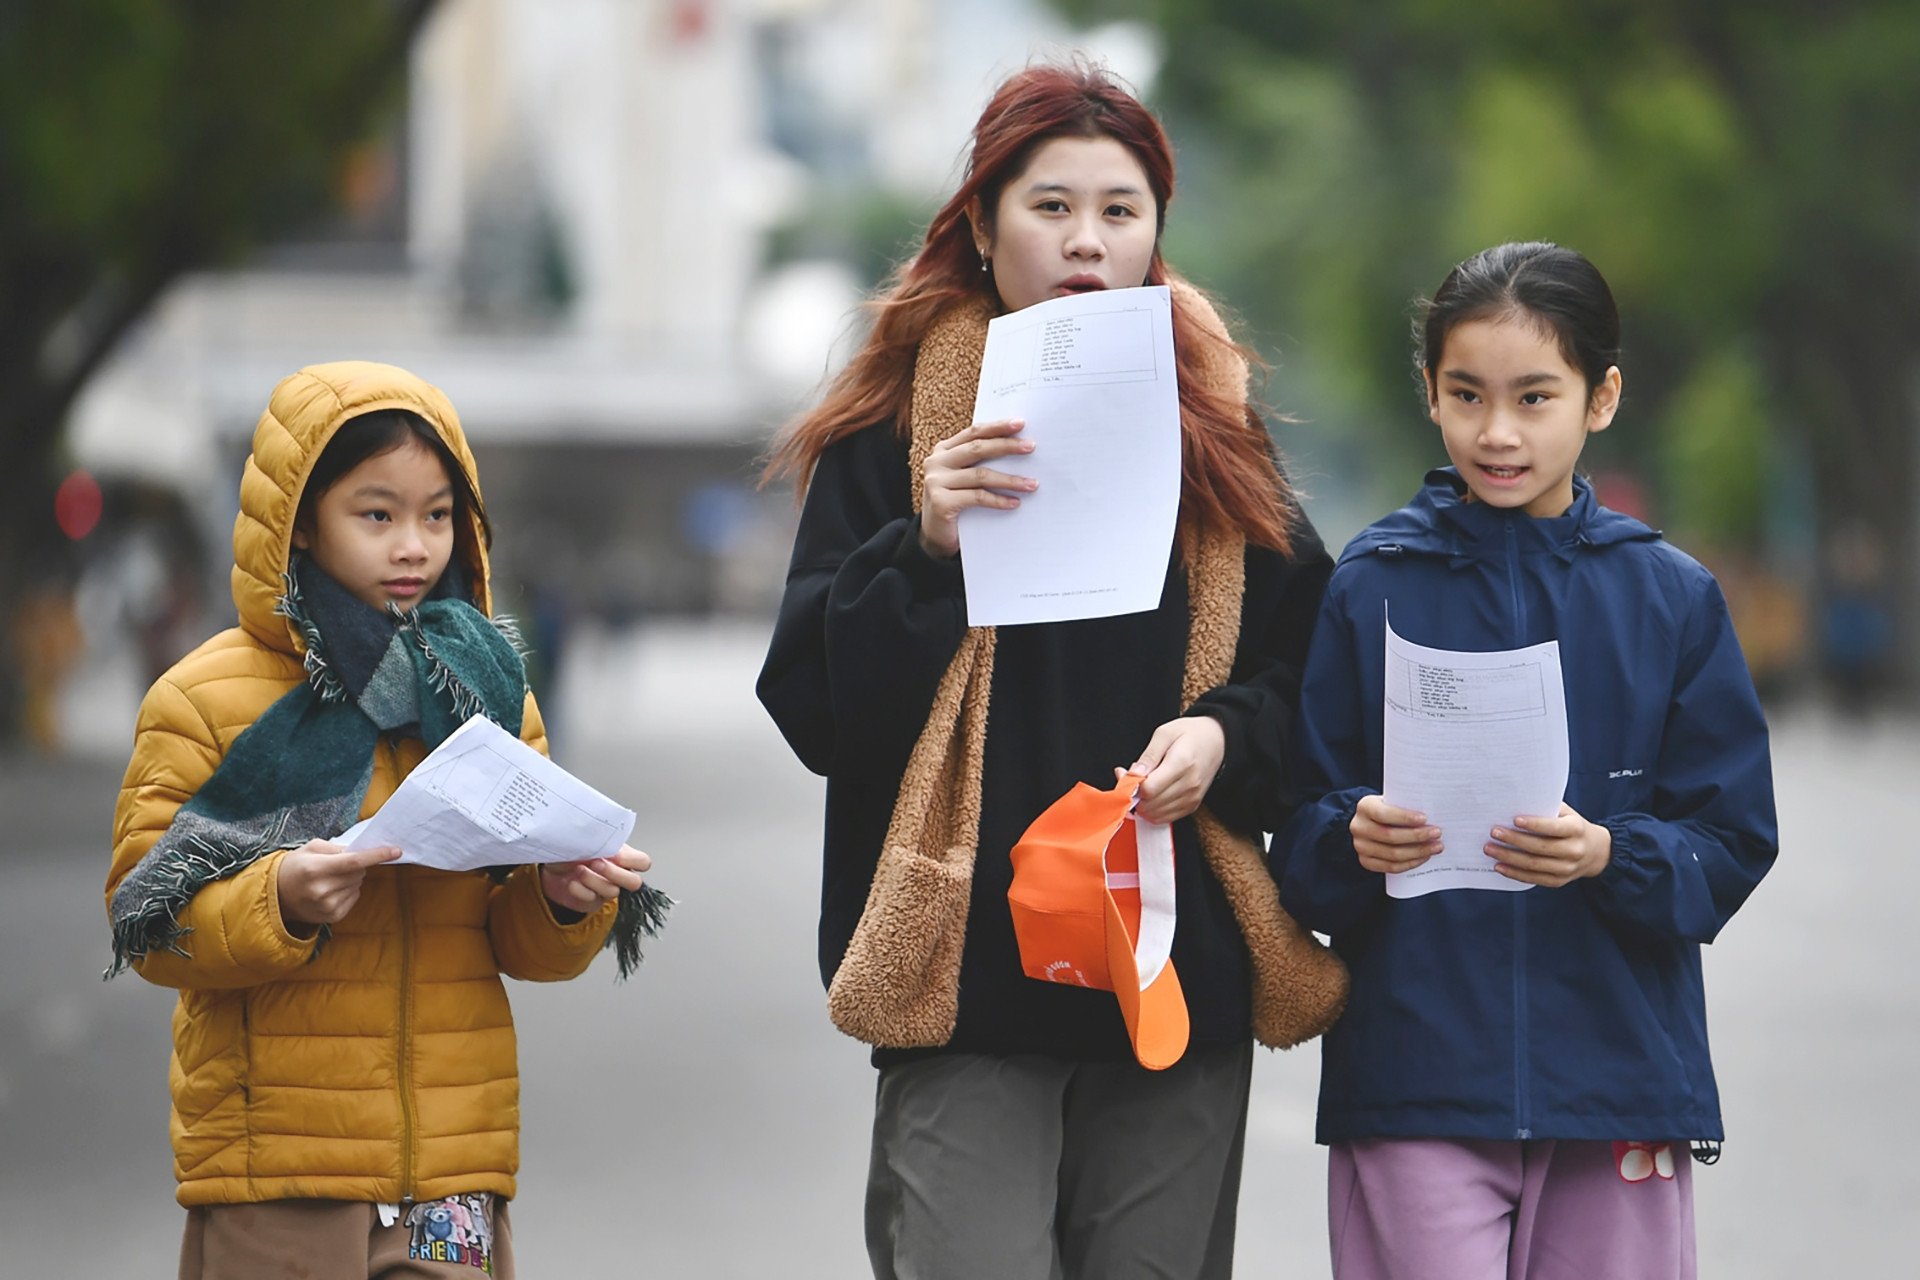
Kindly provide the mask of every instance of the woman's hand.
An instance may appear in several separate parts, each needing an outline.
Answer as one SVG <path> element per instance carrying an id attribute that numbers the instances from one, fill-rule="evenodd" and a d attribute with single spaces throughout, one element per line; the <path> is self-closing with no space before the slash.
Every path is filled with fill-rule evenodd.
<path id="1" fill-rule="evenodd" d="M 1198 715 L 1171 720 L 1157 728 L 1139 759 L 1127 770 L 1116 769 L 1117 777 L 1129 772 L 1144 775 L 1139 788 L 1135 813 L 1149 821 L 1166 824 L 1188 816 L 1200 806 L 1224 761 L 1225 735 L 1221 724 L 1210 716 Z"/>
<path id="2" fill-rule="evenodd" d="M 1349 827 L 1356 853 L 1363 869 L 1380 873 L 1408 872 L 1442 850 L 1439 828 L 1428 825 L 1425 815 L 1390 805 L 1378 794 L 1360 798 Z"/>
<path id="3" fill-rule="evenodd" d="M 359 900 L 367 870 L 401 856 L 401 850 L 390 846 L 350 852 L 336 842 L 315 839 L 286 853 L 278 866 L 276 886 L 282 919 L 296 936 L 312 937 L 319 926 L 335 923 L 344 918 Z"/>
<path id="4" fill-rule="evenodd" d="M 1580 878 L 1597 876 L 1611 863 L 1611 833 L 1605 825 L 1591 823 L 1563 801 L 1556 817 L 1517 816 L 1514 829 L 1493 827 L 1485 852 L 1499 863 L 1497 870 L 1504 876 L 1530 884 L 1558 888 Z"/>
<path id="5" fill-rule="evenodd" d="M 616 897 L 621 890 L 638 890 L 644 881 L 640 873 L 650 869 L 651 859 L 645 852 L 624 845 L 614 856 L 574 862 L 542 864 L 540 871 L 543 892 L 555 906 L 589 915 L 605 901 Z"/>
<path id="6" fill-rule="evenodd" d="M 940 442 L 927 457 L 922 468 L 923 487 L 920 520 L 920 541 L 929 556 L 948 560 L 959 553 L 957 520 L 961 512 L 972 507 L 1011 509 L 1019 506 L 1019 498 L 1001 490 L 1032 492 L 1037 488 L 1037 480 L 996 470 L 983 464 L 998 458 L 1032 453 L 1034 443 L 1018 436 L 1025 424 L 1018 419 L 975 424 Z"/>

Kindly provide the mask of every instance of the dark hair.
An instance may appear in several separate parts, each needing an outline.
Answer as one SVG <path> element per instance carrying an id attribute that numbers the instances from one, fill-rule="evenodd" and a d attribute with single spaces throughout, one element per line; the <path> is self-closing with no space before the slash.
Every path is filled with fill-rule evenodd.
<path id="1" fill-rule="evenodd" d="M 1613 295 L 1603 276 L 1584 255 L 1551 242 L 1511 242 L 1483 250 L 1454 267 L 1431 299 L 1420 303 L 1416 320 L 1417 361 L 1423 396 L 1427 395 L 1427 379 L 1436 375 L 1446 338 L 1460 323 L 1517 316 L 1553 338 L 1569 365 L 1580 371 L 1590 394 L 1620 360 L 1620 321 Z"/>
<path id="2" fill-rule="evenodd" d="M 404 409 L 381 409 L 350 418 L 337 429 L 317 459 L 303 489 L 295 519 L 295 528 L 312 528 L 314 506 L 322 495 L 348 473 L 367 460 L 401 447 L 411 439 L 429 448 L 445 467 L 454 487 L 458 529 L 464 534 L 469 515 L 480 531 L 483 547 L 492 545 L 492 527 L 472 477 L 432 425 L 420 415 Z"/>

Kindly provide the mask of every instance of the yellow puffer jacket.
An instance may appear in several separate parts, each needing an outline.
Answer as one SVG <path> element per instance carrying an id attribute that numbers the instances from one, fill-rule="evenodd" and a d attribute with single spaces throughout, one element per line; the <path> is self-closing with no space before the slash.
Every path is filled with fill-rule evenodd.
<path id="1" fill-rule="evenodd" d="M 482 872 L 450 873 L 415 866 L 374 868 L 358 902 L 322 949 L 290 933 L 279 912 L 276 879 L 283 854 L 273 854 L 196 894 L 181 918 L 189 957 L 158 950 L 134 965 L 145 979 L 181 990 L 173 1021 L 171 1132 L 180 1203 L 189 1206 L 307 1197 L 386 1203 L 481 1191 L 513 1196 L 518 1162 L 518 1086 L 514 1029 L 501 974 L 534 981 L 569 979 L 587 968 L 613 923 L 613 903 L 574 925 L 557 922 L 532 867 L 520 867 L 501 885 Z M 258 425 L 242 482 L 232 582 L 240 623 L 192 651 L 154 685 L 140 708 L 134 750 L 118 800 L 107 899 L 216 768 L 240 733 L 303 678 L 301 639 L 275 612 L 300 493 L 325 443 L 347 418 L 382 408 L 408 408 L 432 423 L 471 476 L 475 466 L 451 405 L 436 388 L 390 365 L 342 363 L 306 368 L 278 385 Z M 374 812 L 426 753 L 421 741 L 382 739 L 361 816 Z M 480 609 L 490 611 L 485 549 L 473 526 L 459 538 Z M 529 695 L 522 737 L 545 751 L 543 722 Z"/>

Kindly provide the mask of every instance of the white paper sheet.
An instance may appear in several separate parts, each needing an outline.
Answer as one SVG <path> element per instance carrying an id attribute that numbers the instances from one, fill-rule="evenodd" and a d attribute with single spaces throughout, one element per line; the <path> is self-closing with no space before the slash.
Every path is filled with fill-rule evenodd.
<path id="1" fill-rule="evenodd" d="M 1022 419 L 1035 453 L 994 460 L 992 468 L 1036 477 L 1040 486 L 1014 510 L 969 509 L 958 520 L 969 625 L 1005 625 L 1101 617 L 1151 610 L 1159 604 L 1177 519 L 1180 488 L 1180 422 L 1168 287 L 1144 286 L 1052 299 L 990 321 L 973 421 Z"/>
<path id="2" fill-rule="evenodd" d="M 1511 827 L 1515 817 L 1557 815 L 1566 788 L 1569 764 L 1567 717 L 1557 640 L 1516 650 L 1479 653 L 1434 649 L 1412 644 L 1395 633 L 1387 624 L 1382 796 L 1393 805 L 1424 813 L 1441 831 L 1443 851 L 1414 870 L 1386 876 L 1389 895 L 1405 899 L 1444 889 L 1471 888 L 1519 891 L 1533 886 L 1501 876 L 1484 850 L 1495 825 Z"/>
<path id="3" fill-rule="evenodd" d="M 633 830 L 635 816 L 484 717 L 475 715 L 445 740 L 407 776 L 381 809 L 337 838 L 350 850 L 390 846 L 404 851 L 398 861 L 454 871 L 516 864 L 583 860 L 615 854 Z"/>

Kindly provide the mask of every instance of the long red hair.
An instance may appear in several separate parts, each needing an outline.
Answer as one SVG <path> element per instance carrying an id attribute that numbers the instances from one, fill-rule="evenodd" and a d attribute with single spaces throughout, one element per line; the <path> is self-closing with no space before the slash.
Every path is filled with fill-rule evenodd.
<path id="1" fill-rule="evenodd" d="M 965 180 L 930 222 L 922 247 L 867 305 L 873 324 L 862 346 L 829 385 L 820 404 L 791 422 L 775 440 L 766 472 L 768 479 L 791 475 L 803 494 L 820 454 L 836 439 L 888 420 L 909 435 L 910 398 L 918 346 L 938 316 L 956 304 L 982 295 L 999 304 L 992 278 L 979 267 L 968 210 L 975 200 L 990 213 L 1042 144 L 1059 137 L 1111 137 L 1126 147 L 1143 169 L 1157 204 L 1157 232 L 1163 228 L 1175 181 L 1171 144 L 1156 118 L 1101 68 L 1080 63 L 1030 67 L 1002 83 L 976 123 Z M 1274 462 L 1271 443 L 1258 415 L 1243 399 L 1207 387 L 1200 372 L 1209 348 L 1233 344 L 1177 303 L 1172 321 L 1183 427 L 1181 527 L 1185 534 L 1222 527 L 1238 529 L 1248 541 L 1284 552 L 1290 550 L 1290 493 Z M 1157 237 L 1145 284 L 1164 284 L 1171 279 Z"/>

